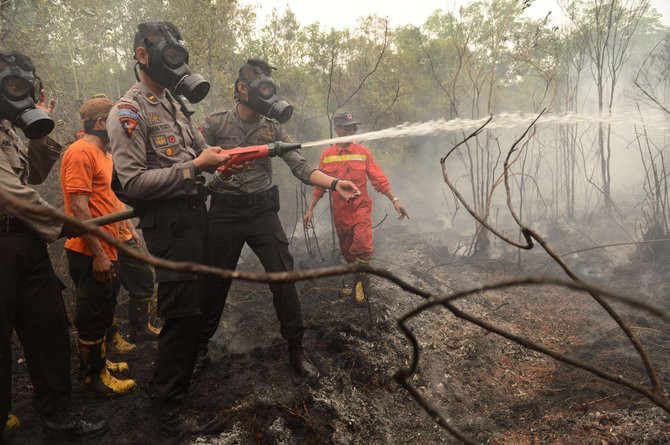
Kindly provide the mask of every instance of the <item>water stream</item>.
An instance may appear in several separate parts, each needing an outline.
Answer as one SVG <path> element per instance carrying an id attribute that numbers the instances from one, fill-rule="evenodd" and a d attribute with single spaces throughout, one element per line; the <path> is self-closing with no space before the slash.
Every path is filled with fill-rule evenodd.
<path id="1" fill-rule="evenodd" d="M 473 120 L 460 118 L 451 120 L 440 119 L 419 123 L 405 123 L 377 131 L 302 143 L 302 147 L 306 148 L 323 145 L 330 145 L 342 142 L 360 142 L 373 140 L 445 134 L 455 132 L 464 132 L 468 134 L 483 125 L 488 118 Z M 621 130 L 621 126 L 627 126 L 632 133 L 634 124 L 640 128 L 645 125 L 653 131 L 670 129 L 670 116 L 661 112 L 646 113 L 642 118 L 639 113 L 628 113 L 616 112 L 612 117 L 604 114 L 586 114 L 566 113 L 544 114 L 538 121 L 536 125 L 540 128 L 547 125 L 574 124 L 584 123 L 588 124 L 611 123 L 617 130 Z M 504 129 L 518 127 L 528 127 L 538 114 L 526 113 L 501 113 L 494 116 L 492 121 L 485 127 L 489 129 Z"/>

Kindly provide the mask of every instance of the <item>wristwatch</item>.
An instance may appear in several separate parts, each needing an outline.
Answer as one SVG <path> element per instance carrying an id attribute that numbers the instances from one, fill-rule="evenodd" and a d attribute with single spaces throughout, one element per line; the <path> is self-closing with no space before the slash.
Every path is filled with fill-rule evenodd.
<path id="1" fill-rule="evenodd" d="M 333 190 L 336 190 L 337 183 L 341 180 L 338 178 L 337 178 L 333 180 L 330 187 L 332 191 Z"/>

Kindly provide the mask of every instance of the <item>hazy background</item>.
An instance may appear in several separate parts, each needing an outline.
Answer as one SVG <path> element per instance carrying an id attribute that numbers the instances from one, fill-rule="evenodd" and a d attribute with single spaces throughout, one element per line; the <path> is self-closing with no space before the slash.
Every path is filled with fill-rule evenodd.
<path id="1" fill-rule="evenodd" d="M 333 114 L 348 109 L 364 122 L 360 132 L 374 131 L 407 122 L 421 122 L 436 119 L 477 119 L 509 113 L 532 113 L 626 116 L 615 123 L 590 124 L 586 118 L 560 124 L 539 124 L 513 158 L 511 187 L 514 204 L 525 222 L 544 225 L 590 227 L 606 223 L 630 239 L 668 237 L 666 162 L 669 154 L 667 124 L 670 93 L 670 49 L 667 2 L 642 0 L 586 0 L 563 2 L 561 7 L 549 2 L 500 0 L 464 3 L 432 2 L 393 3 L 340 1 L 336 3 L 202 1 L 124 0 L 97 2 L 95 9 L 85 0 L 37 0 L 0 3 L 0 47 L 22 50 L 33 59 L 48 90 L 58 97 L 56 137 L 67 144 L 79 128 L 77 112 L 82 101 L 100 91 L 117 100 L 134 83 L 132 39 L 139 21 L 171 20 L 180 28 L 191 52 L 191 68 L 212 81 L 211 94 L 197 106 L 196 122 L 208 113 L 233 106 L 232 88 L 239 67 L 248 57 L 266 58 L 274 67 L 280 95 L 296 107 L 288 128 L 295 140 L 312 141 L 330 137 Z M 453 229 L 471 244 L 470 253 L 485 249 L 486 241 L 473 237 L 475 224 L 456 204 L 442 177 L 439 158 L 470 132 L 463 131 L 416 138 L 397 138 L 368 143 L 413 219 L 397 223 L 387 198 L 378 199 L 374 222 L 389 214 L 382 227 Z M 504 228 L 509 222 L 500 174 L 507 151 L 526 125 L 485 131 L 460 148 L 447 162 L 449 175 L 479 214 Z M 280 161 L 275 161 L 276 180 L 282 191 L 282 217 L 288 233 L 303 236 L 299 221 L 312 189 L 303 188 Z M 317 233 L 327 236 L 329 225 L 324 199 L 317 210 Z M 302 151 L 311 161 L 317 162 L 321 148 Z M 57 177 L 50 198 L 60 206 Z"/>

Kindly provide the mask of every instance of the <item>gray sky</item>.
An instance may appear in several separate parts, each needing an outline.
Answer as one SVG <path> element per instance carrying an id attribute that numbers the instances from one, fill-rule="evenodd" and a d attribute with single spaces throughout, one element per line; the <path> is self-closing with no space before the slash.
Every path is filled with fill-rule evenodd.
<path id="1" fill-rule="evenodd" d="M 241 4 L 254 4 L 258 6 L 258 19 L 262 25 L 275 7 L 281 13 L 289 5 L 302 25 L 318 21 L 323 27 L 340 29 L 352 26 L 358 17 L 373 14 L 389 17 L 391 27 L 407 24 L 420 25 L 437 9 L 454 10 L 459 6 L 467 3 L 467 0 L 424 0 L 402 1 L 376 0 L 343 0 L 325 1 L 303 0 L 241 0 Z M 529 17 L 535 18 L 544 17 L 548 11 L 552 11 L 551 17 L 559 24 L 562 17 L 561 9 L 557 4 L 556 0 L 535 0 L 530 8 L 526 12 Z M 661 13 L 664 26 L 670 26 L 670 0 L 651 0 L 651 5 Z"/>

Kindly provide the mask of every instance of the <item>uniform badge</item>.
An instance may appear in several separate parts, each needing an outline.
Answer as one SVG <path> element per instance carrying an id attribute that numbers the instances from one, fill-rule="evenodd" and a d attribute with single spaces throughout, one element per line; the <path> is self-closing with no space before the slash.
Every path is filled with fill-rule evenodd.
<path id="1" fill-rule="evenodd" d="M 140 118 L 139 114 L 131 109 L 124 108 L 118 107 L 120 108 L 118 112 L 119 116 L 126 116 L 131 118 L 135 120 L 139 120 Z"/>
<path id="2" fill-rule="evenodd" d="M 176 137 L 173 135 L 169 135 L 168 138 L 167 138 L 170 143 L 173 144 L 176 142 Z"/>
<path id="3" fill-rule="evenodd" d="M 159 136 L 155 136 L 152 138 L 153 144 L 157 147 L 162 147 L 168 145 L 167 139 L 166 137 L 162 135 L 157 135 Z"/>
<path id="4" fill-rule="evenodd" d="M 125 131 L 128 137 L 132 137 L 131 136 L 134 130 L 137 127 L 138 121 L 130 117 L 125 116 L 119 118 L 122 127 Z"/>
<path id="5" fill-rule="evenodd" d="M 150 113 L 150 118 L 152 122 L 153 123 L 157 123 L 161 122 L 161 120 L 160 116 L 156 113 Z"/>
<path id="6" fill-rule="evenodd" d="M 128 110 L 136 114 L 139 114 L 139 110 L 134 106 L 130 104 L 125 103 L 121 103 L 117 106 L 119 110 Z"/>
<path id="7" fill-rule="evenodd" d="M 148 101 L 152 104 L 158 104 L 159 102 L 159 98 L 158 100 L 157 96 L 152 93 L 148 92 L 145 97 L 146 97 L 147 101 Z"/>
<path id="8" fill-rule="evenodd" d="M 168 149 L 167 147 L 166 154 L 167 156 L 171 157 L 174 153 L 173 149 L 170 146 Z"/>

